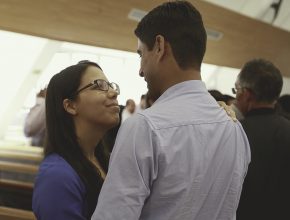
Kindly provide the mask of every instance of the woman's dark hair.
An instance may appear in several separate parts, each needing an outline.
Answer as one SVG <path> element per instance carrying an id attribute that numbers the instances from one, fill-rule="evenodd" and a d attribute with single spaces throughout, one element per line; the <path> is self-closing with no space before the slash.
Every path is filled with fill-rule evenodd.
<path id="1" fill-rule="evenodd" d="M 52 153 L 57 153 L 65 159 L 77 173 L 83 182 L 86 188 L 86 197 L 88 218 L 90 218 L 96 206 L 99 193 L 103 183 L 99 170 L 89 161 L 83 153 L 78 141 L 72 116 L 63 108 L 63 100 L 67 98 L 74 99 L 76 98 L 71 95 L 76 92 L 80 84 L 81 79 L 84 73 L 89 66 L 94 66 L 100 68 L 98 64 L 88 61 L 82 61 L 77 64 L 68 67 L 52 77 L 47 88 L 46 103 L 46 132 L 47 130 L 44 152 L 45 156 L 46 156 Z M 96 147 L 95 155 L 106 171 L 107 162 L 104 158 L 104 150 Z"/>
<path id="2" fill-rule="evenodd" d="M 101 146 L 97 146 L 101 149 L 103 149 L 103 152 L 108 156 L 104 158 L 107 159 L 112 151 L 115 144 L 115 139 L 116 141 L 117 134 L 121 125 L 122 117 L 122 113 L 125 108 L 125 106 L 121 105 L 119 105 L 120 109 L 119 116 L 120 119 L 118 124 L 114 127 L 108 130 L 102 139 L 102 141 L 98 144 Z M 108 162 L 107 160 L 102 162 L 106 164 L 106 168 L 108 167 Z M 104 170 L 106 171 L 108 170 Z"/>
<path id="3" fill-rule="evenodd" d="M 135 35 L 147 46 L 150 51 L 153 49 L 157 35 L 162 35 L 170 45 L 172 49 L 174 57 L 181 69 L 187 69 L 192 67 L 200 69 L 201 64 L 205 53 L 207 36 L 203 23 L 201 15 L 197 9 L 188 1 L 170 1 L 158 6 L 149 12 L 139 23 L 135 31 Z"/>
<path id="4" fill-rule="evenodd" d="M 216 90 L 212 89 L 214 90 L 208 90 L 208 92 L 209 92 L 212 97 L 213 95 L 213 98 L 217 101 L 224 101 L 224 99 L 223 95 L 220 91 Z"/>

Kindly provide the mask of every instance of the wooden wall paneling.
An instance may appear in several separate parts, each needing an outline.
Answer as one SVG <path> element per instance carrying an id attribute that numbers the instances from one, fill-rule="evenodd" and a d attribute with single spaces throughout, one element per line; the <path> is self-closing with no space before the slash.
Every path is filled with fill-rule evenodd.
<path id="1" fill-rule="evenodd" d="M 136 51 L 136 40 L 133 31 L 138 23 L 128 19 L 127 16 L 132 7 L 147 11 L 164 1 L 148 0 L 124 0 L 120 1 L 116 0 L 56 0 L 52 1 L 48 0 L 1 0 L 0 5 L 0 29 L 27 34 L 63 41 L 73 42 L 128 51 Z M 208 41 L 207 50 L 204 62 L 212 64 L 226 66 L 237 68 L 241 68 L 244 63 L 252 58 L 263 57 L 272 61 L 279 67 L 284 76 L 290 76 L 290 67 L 287 62 L 290 56 L 290 33 L 267 24 L 228 10 L 201 0 L 190 0 L 201 11 L 206 27 L 222 32 L 224 35 L 220 41 Z"/>

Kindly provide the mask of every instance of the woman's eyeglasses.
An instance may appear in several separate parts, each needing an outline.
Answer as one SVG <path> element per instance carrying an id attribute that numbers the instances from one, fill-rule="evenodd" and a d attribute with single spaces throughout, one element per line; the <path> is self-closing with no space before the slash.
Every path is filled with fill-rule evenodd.
<path id="1" fill-rule="evenodd" d="M 84 90 L 90 87 L 92 87 L 92 89 L 95 89 L 103 91 L 108 91 L 110 87 L 111 88 L 119 95 L 120 93 L 120 89 L 117 83 L 111 82 L 111 83 L 106 81 L 106 80 L 101 79 L 97 79 L 87 85 L 76 91 L 73 95 L 73 97 L 77 95 Z"/>

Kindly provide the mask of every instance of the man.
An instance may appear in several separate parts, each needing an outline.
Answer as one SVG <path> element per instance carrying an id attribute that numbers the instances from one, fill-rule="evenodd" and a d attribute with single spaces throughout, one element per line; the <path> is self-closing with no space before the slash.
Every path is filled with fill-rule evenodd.
<path id="1" fill-rule="evenodd" d="M 126 105 L 122 112 L 121 122 L 123 123 L 123 122 L 134 114 L 136 106 L 134 100 L 130 99 L 129 99 L 126 101 Z"/>
<path id="2" fill-rule="evenodd" d="M 290 191 L 290 177 L 289 173 L 290 169 L 290 121 L 275 113 L 275 104 L 281 92 L 283 81 L 279 70 L 271 62 L 261 59 L 255 59 L 246 63 L 238 76 L 236 83 L 236 95 L 237 105 L 245 117 L 241 122 L 248 137 L 251 148 L 252 158 L 245 181 L 237 214 L 237 219 L 241 220 L 264 219 L 262 220 L 285 219 L 290 219 L 289 205 Z"/>
<path id="3" fill-rule="evenodd" d="M 182 1 L 164 3 L 151 11 L 141 20 L 135 31 L 138 38 L 138 52 L 141 58 L 140 76 L 144 77 L 148 85 L 149 95 L 156 102 L 149 108 L 136 114 L 127 120 L 120 128 L 110 162 L 110 167 L 99 198 L 97 207 L 92 219 L 97 220 L 149 220 L 198 220 L 233 219 L 235 214 L 243 181 L 250 158 L 250 150 L 246 136 L 240 124 L 232 121 L 225 112 L 210 95 L 201 79 L 200 68 L 205 51 L 206 43 L 206 34 L 200 14 L 189 2 Z"/>

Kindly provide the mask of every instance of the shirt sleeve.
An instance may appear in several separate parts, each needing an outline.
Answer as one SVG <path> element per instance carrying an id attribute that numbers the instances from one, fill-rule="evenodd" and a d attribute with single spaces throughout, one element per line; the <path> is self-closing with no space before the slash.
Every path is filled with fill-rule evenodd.
<path id="1" fill-rule="evenodd" d="M 83 220 L 87 219 L 85 216 L 84 210 L 85 200 L 84 201 L 85 190 L 84 186 L 79 178 L 78 178 L 76 173 L 74 173 L 70 170 L 66 170 L 60 167 L 57 167 L 47 170 L 39 176 L 37 180 L 34 188 L 33 197 L 33 210 L 38 220 Z"/>
<path id="2" fill-rule="evenodd" d="M 157 138 L 149 124 L 142 115 L 137 114 L 127 119 L 121 127 L 117 137 L 110 161 L 109 170 L 100 194 L 97 207 L 92 217 L 93 220 L 113 220 L 118 219 L 135 220 L 139 219 L 145 200 L 150 194 L 150 189 L 153 182 L 156 178 L 158 169 L 157 162 L 158 158 L 157 147 Z"/>
<path id="3" fill-rule="evenodd" d="M 27 137 L 31 137 L 38 133 L 39 131 L 44 129 L 46 127 L 45 123 L 45 99 L 41 97 L 38 97 L 36 101 L 36 105 L 31 108 L 25 120 L 24 129 L 24 133 Z"/>

